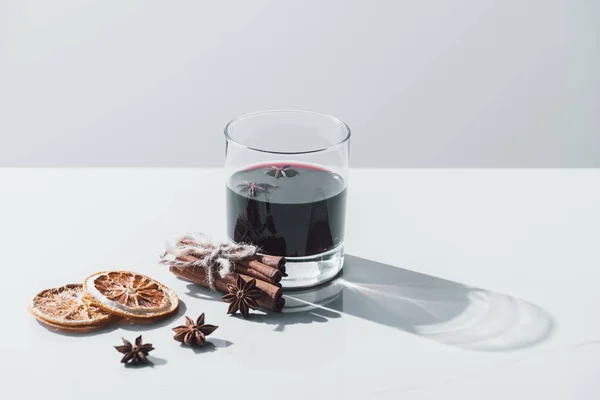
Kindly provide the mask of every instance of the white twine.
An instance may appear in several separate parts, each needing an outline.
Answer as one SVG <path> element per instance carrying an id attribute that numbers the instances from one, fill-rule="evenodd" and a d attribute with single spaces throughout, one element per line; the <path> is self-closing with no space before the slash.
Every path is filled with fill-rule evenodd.
<path id="1" fill-rule="evenodd" d="M 190 233 L 178 239 L 174 247 L 167 243 L 165 253 L 161 255 L 161 259 L 160 263 L 172 266 L 186 268 L 199 266 L 205 269 L 208 283 L 210 288 L 214 291 L 215 272 L 222 278 L 233 272 L 234 262 L 250 258 L 257 254 L 258 248 L 255 246 L 243 244 L 236 245 L 223 243 L 221 244 L 216 244 L 208 237 L 200 233 Z M 192 256 L 197 259 L 193 261 L 182 261 L 177 258 L 183 256 Z"/>

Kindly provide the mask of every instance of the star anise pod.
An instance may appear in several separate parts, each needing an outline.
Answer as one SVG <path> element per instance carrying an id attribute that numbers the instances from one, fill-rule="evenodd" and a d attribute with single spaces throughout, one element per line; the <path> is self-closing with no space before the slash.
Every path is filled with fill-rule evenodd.
<path id="1" fill-rule="evenodd" d="M 206 337 L 216 330 L 219 327 L 212 325 L 204 324 L 206 314 L 202 313 L 195 322 L 187 316 L 185 318 L 185 324 L 171 329 L 176 333 L 174 337 L 175 340 L 188 345 L 192 345 L 203 346 L 206 342 Z"/>
<path id="2" fill-rule="evenodd" d="M 298 170 L 292 169 L 290 165 L 284 165 L 282 166 L 272 166 L 267 170 L 265 174 L 268 175 L 275 177 L 277 180 L 280 176 L 281 177 L 287 178 L 296 176 L 298 174 Z"/>
<path id="3" fill-rule="evenodd" d="M 235 314 L 236 310 L 240 312 L 244 318 L 247 318 L 250 309 L 257 309 L 258 305 L 255 299 L 262 295 L 262 291 L 256 288 L 256 280 L 252 279 L 246 282 L 238 275 L 237 281 L 235 286 L 231 285 L 227 285 L 229 293 L 223 296 L 222 300 L 230 304 L 227 314 Z"/>
<path id="4" fill-rule="evenodd" d="M 266 183 L 260 183 L 260 184 L 253 181 L 242 181 L 241 183 L 236 186 L 239 188 L 244 189 L 248 189 L 248 195 L 253 198 L 256 194 L 256 192 L 268 192 L 269 189 L 276 188 L 277 186 Z"/>
<path id="5" fill-rule="evenodd" d="M 140 334 L 135 341 L 135 345 L 133 345 L 128 341 L 126 339 L 122 338 L 124 345 L 115 347 L 119 352 L 125 354 L 123 358 L 121 359 L 121 363 L 126 363 L 130 362 L 133 364 L 138 364 L 142 363 L 147 365 L 151 364 L 147 357 L 148 353 L 154 349 L 151 344 L 142 344 L 142 337 Z"/>

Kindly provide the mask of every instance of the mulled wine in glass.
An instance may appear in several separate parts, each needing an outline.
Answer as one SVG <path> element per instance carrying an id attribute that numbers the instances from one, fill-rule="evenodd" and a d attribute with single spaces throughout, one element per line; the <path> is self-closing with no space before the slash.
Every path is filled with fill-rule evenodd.
<path id="1" fill-rule="evenodd" d="M 262 112 L 245 115 L 230 122 L 225 129 L 227 144 L 226 159 L 227 181 L 227 229 L 229 238 L 236 243 L 250 243 L 259 247 L 261 253 L 286 257 L 288 277 L 283 280 L 283 287 L 296 288 L 313 286 L 331 279 L 341 270 L 343 263 L 343 249 L 348 170 L 348 159 L 350 132 L 348 126 L 336 118 L 312 112 L 283 110 Z"/>

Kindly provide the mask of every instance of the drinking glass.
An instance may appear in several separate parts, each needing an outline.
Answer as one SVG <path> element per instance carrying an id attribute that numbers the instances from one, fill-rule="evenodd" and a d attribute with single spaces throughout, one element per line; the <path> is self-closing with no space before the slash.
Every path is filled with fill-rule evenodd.
<path id="1" fill-rule="evenodd" d="M 327 281 L 336 276 L 343 266 L 343 252 L 348 173 L 349 145 L 351 132 L 348 126 L 337 118 L 314 112 L 291 110 L 279 110 L 251 113 L 234 119 L 225 126 L 226 148 L 227 203 L 227 230 L 230 240 L 236 243 L 248 243 L 258 246 L 260 254 L 286 256 L 288 277 L 282 281 L 283 288 L 300 288 L 313 286 Z"/>

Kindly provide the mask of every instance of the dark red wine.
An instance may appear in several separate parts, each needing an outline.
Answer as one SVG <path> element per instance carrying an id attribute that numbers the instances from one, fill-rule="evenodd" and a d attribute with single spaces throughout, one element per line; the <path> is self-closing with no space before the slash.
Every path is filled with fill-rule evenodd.
<path id="1" fill-rule="evenodd" d="M 301 257 L 319 254 L 332 249 L 343 242 L 346 198 L 346 186 L 342 177 L 335 173 L 315 166 L 300 164 L 265 164 L 237 172 L 232 175 L 228 184 L 227 193 L 228 235 L 236 242 L 250 243 L 260 247 L 262 253 L 292 257 Z"/>

